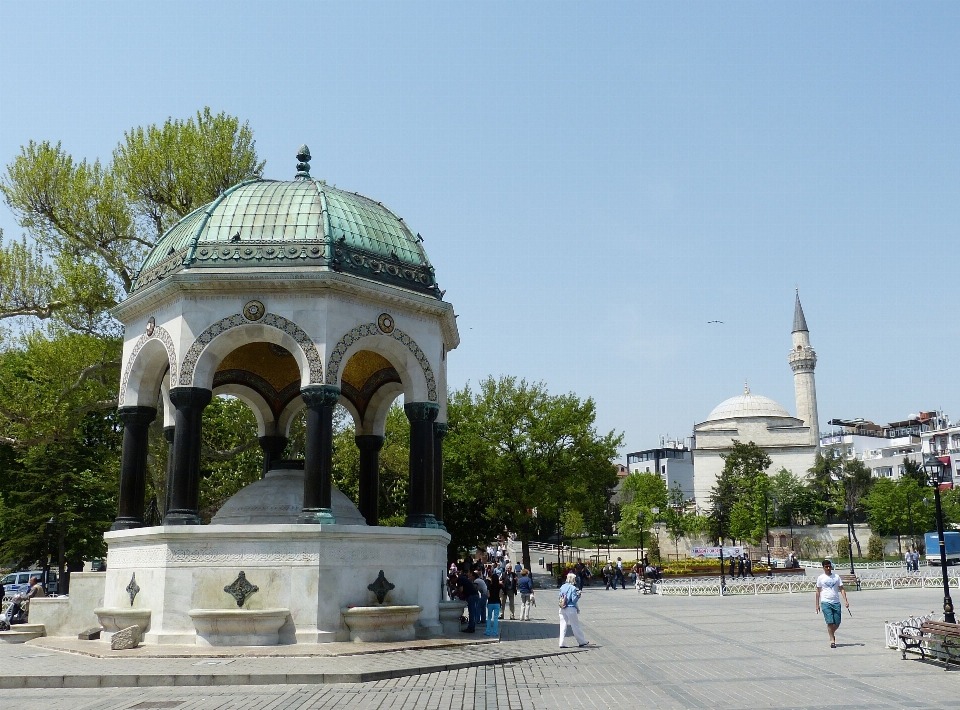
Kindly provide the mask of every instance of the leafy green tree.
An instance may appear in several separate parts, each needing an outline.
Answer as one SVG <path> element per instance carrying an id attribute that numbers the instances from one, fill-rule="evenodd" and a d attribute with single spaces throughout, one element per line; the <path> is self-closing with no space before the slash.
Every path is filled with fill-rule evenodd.
<path id="1" fill-rule="evenodd" d="M 769 494 L 772 504 L 770 515 L 770 526 L 788 526 L 803 519 L 808 515 L 810 508 L 810 503 L 806 488 L 803 481 L 789 470 L 782 467 L 770 480 Z"/>
<path id="2" fill-rule="evenodd" d="M 669 490 L 667 507 L 662 513 L 665 526 L 675 546 L 675 554 L 679 559 L 679 540 L 689 532 L 689 519 L 692 515 L 685 512 L 686 503 L 681 486 L 677 482 L 674 487 Z"/>
<path id="3" fill-rule="evenodd" d="M 884 557 L 885 546 L 883 538 L 873 533 L 868 540 L 868 559 L 876 561 L 881 561 Z"/>
<path id="4" fill-rule="evenodd" d="M 119 324 L 107 313 L 130 289 L 135 274 L 147 251 L 173 222 L 264 167 L 256 155 L 251 129 L 234 117 L 205 110 L 185 121 L 169 119 L 163 126 L 131 130 L 119 144 L 110 163 L 75 159 L 58 144 L 47 141 L 27 143 L 0 178 L 0 192 L 26 234 L 21 240 L 0 244 L 0 320 L 13 319 L 18 329 L 0 333 L 2 351 L 27 351 L 41 347 L 35 342 L 20 342 L 20 334 L 38 330 L 32 337 L 58 341 L 47 348 L 67 354 L 53 372 L 41 376 L 39 381 L 50 384 L 47 389 L 25 384 L 39 398 L 8 397 L 0 390 L 0 440 L 19 449 L 61 436 L 66 427 L 89 411 L 116 408 L 121 348 Z M 8 393 L 17 387 L 2 382 Z"/>
<path id="5" fill-rule="evenodd" d="M 260 479 L 263 471 L 263 456 L 257 441 L 257 425 L 252 412 L 247 405 L 235 397 L 216 396 L 203 411 L 200 504 L 201 519 L 207 524 L 225 502 L 242 488 Z M 158 495 L 158 506 L 163 499 Z"/>
<path id="6" fill-rule="evenodd" d="M 454 549 L 467 549 L 485 540 L 490 531 L 515 531 L 522 541 L 524 565 L 530 567 L 529 543 L 533 530 L 532 509 L 547 511 L 563 508 L 586 512 L 597 499 L 602 499 L 617 477 L 612 461 L 623 438 L 611 432 L 601 436 L 595 429 L 596 408 L 592 399 L 582 400 L 572 394 L 551 396 L 542 383 L 532 384 L 512 377 L 490 378 L 481 381 L 476 393 L 467 386 L 453 393 L 448 402 L 448 434 L 445 440 L 445 480 L 448 484 L 449 506 L 445 507 L 445 520 L 450 508 L 458 523 L 451 530 Z"/>
<path id="7" fill-rule="evenodd" d="M 49 554 L 62 575 L 67 565 L 76 570 L 84 560 L 104 556 L 106 549 L 102 534 L 111 524 L 116 514 L 116 505 L 121 427 L 115 414 L 90 413 L 77 424 L 72 437 L 49 441 L 20 451 L 5 446 L 0 463 L 0 558 L 21 567 L 45 560 Z"/>
<path id="8" fill-rule="evenodd" d="M 642 546 L 644 541 L 650 541 L 650 532 L 655 521 L 654 509 L 661 511 L 666 509 L 668 502 L 668 493 L 666 485 L 662 478 L 656 473 L 638 473 L 629 474 L 624 480 L 621 489 L 622 500 L 618 530 L 624 543 L 635 546 Z"/>
<path id="9" fill-rule="evenodd" d="M 169 119 L 161 126 L 131 129 L 114 151 L 112 163 L 77 161 L 58 143 L 32 141 L 23 147 L 0 180 L 0 191 L 20 224 L 44 253 L 29 248 L 18 253 L 23 264 L 18 291 L 0 293 L 0 318 L 28 315 L 47 320 L 72 305 L 108 307 L 131 289 L 134 276 L 147 251 L 172 224 L 237 183 L 262 171 L 264 163 L 257 158 L 251 128 L 223 112 L 214 116 L 208 107 L 186 121 Z M 77 273 L 101 273 L 107 277 L 94 282 L 99 288 L 78 290 L 79 302 L 66 301 L 55 285 L 72 281 Z M 43 255 L 53 260 L 60 279 L 44 267 Z M 17 293 L 31 297 L 18 304 Z"/>
<path id="10" fill-rule="evenodd" d="M 715 539 L 721 538 L 721 532 L 733 538 L 758 539 L 757 530 L 763 530 L 762 510 L 765 503 L 767 470 L 772 462 L 768 455 L 753 442 L 743 443 L 735 440 L 729 454 L 723 455 L 724 467 L 711 492 L 711 536 Z M 721 531 L 721 515 L 723 520 Z"/>

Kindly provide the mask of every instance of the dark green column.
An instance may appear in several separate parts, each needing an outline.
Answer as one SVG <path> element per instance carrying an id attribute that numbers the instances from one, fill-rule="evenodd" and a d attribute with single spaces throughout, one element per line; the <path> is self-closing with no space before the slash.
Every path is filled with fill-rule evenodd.
<path id="1" fill-rule="evenodd" d="M 263 436 L 258 438 L 263 454 L 263 473 L 265 476 L 275 461 L 279 460 L 287 446 L 288 438 L 281 436 Z"/>
<path id="2" fill-rule="evenodd" d="M 311 385 L 301 389 L 301 396 L 307 408 L 304 476 L 304 504 L 298 522 L 312 524 L 335 524 L 335 520 L 332 509 L 332 464 L 333 410 L 339 399 L 340 388 L 330 385 Z"/>
<path id="3" fill-rule="evenodd" d="M 165 516 L 166 511 L 170 509 L 172 472 L 173 468 L 173 447 L 175 436 L 175 426 L 169 426 L 163 428 L 163 433 L 168 445 L 167 455 L 167 464 L 165 474 L 165 501 L 163 511 Z"/>
<path id="4" fill-rule="evenodd" d="M 410 423 L 409 487 L 407 517 L 404 525 L 408 527 L 437 528 L 437 523 L 433 512 L 434 472 L 434 422 L 439 413 L 438 405 L 431 402 L 415 402 L 404 405 L 404 411 Z"/>
<path id="5" fill-rule="evenodd" d="M 119 407 L 118 414 L 124 426 L 122 446 L 118 515 L 110 530 L 116 530 L 143 527 L 148 432 L 150 423 L 155 419 L 157 412 L 156 408 L 137 406 Z"/>
<path id="6" fill-rule="evenodd" d="M 445 423 L 435 423 L 434 430 L 434 451 L 433 464 L 434 468 L 433 475 L 433 512 L 439 528 L 446 529 L 443 523 L 443 493 L 444 489 L 443 476 L 443 465 L 442 442 L 448 431 L 448 425 Z"/>
<path id="7" fill-rule="evenodd" d="M 201 523 L 199 512 L 200 458 L 201 451 L 202 411 L 212 399 L 212 390 L 192 387 L 177 387 L 170 390 L 169 394 L 171 402 L 176 409 L 172 475 L 169 481 L 169 505 L 163 521 L 163 525 L 196 525 Z"/>
<path id="8" fill-rule="evenodd" d="M 375 435 L 359 435 L 354 438 L 360 453 L 359 472 L 359 485 L 358 508 L 368 525 L 375 526 L 379 524 L 378 504 L 379 500 L 379 453 L 386 437 Z"/>

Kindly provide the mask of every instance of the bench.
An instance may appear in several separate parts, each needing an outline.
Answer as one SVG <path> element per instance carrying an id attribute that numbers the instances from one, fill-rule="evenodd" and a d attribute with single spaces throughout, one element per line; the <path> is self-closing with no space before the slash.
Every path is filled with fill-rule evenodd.
<path id="1" fill-rule="evenodd" d="M 856 591 L 861 591 L 861 582 L 860 578 L 853 574 L 841 574 L 840 576 L 842 584 L 844 588 L 855 588 Z"/>
<path id="2" fill-rule="evenodd" d="M 942 650 L 946 657 L 944 661 L 944 670 L 947 670 L 948 663 L 955 658 L 954 649 L 960 649 L 960 624 L 934 621 L 925 621 L 919 628 L 911 627 L 905 627 L 899 632 L 900 646 L 903 659 L 906 660 L 906 651 L 919 652 L 921 656 L 921 660 L 925 660 L 925 652 L 930 649 L 924 647 L 924 642 L 932 638 L 939 639 Z"/>

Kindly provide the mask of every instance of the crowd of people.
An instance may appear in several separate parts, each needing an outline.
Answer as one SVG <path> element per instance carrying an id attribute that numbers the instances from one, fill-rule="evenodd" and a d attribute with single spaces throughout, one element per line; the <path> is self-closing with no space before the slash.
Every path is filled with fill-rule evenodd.
<path id="1" fill-rule="evenodd" d="M 451 599 L 460 599 L 467 603 L 468 614 L 467 625 L 463 633 L 475 633 L 477 624 L 485 624 L 485 636 L 499 636 L 499 621 L 504 619 L 508 608 L 510 620 L 516 620 L 516 596 L 520 596 L 520 621 L 530 621 L 531 608 L 535 603 L 531 572 L 518 563 L 512 563 L 508 557 L 502 554 L 490 554 L 487 562 L 469 557 L 457 563 L 451 563 L 447 578 L 447 590 Z"/>

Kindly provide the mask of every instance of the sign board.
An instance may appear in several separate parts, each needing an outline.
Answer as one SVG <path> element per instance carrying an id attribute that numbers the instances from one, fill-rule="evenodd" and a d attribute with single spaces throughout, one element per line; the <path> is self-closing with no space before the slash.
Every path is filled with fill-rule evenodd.
<path id="1" fill-rule="evenodd" d="M 716 547 L 693 547 L 691 553 L 693 558 L 720 558 L 720 548 L 719 546 Z M 746 548 L 742 546 L 723 546 L 723 558 L 734 557 L 738 557 L 746 552 Z"/>

